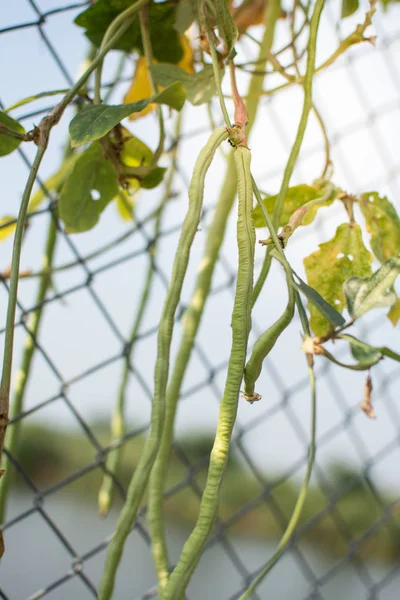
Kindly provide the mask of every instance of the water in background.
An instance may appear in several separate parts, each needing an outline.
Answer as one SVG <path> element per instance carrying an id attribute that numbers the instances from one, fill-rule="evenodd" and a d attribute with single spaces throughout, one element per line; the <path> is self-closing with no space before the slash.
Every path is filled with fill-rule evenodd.
<path id="1" fill-rule="evenodd" d="M 15 524 L 5 532 L 6 552 L 0 564 L 0 590 L 11 600 L 23 600 L 41 597 L 39 592 L 66 576 L 73 567 L 73 553 L 83 555 L 110 535 L 119 511 L 112 511 L 107 519 L 98 518 L 96 506 L 79 502 L 76 496 L 64 496 L 51 496 L 34 513 Z M 272 600 L 299 600 L 310 597 L 321 600 L 337 600 L 339 596 L 344 600 L 399 600 L 400 572 L 380 591 L 372 592 L 371 582 L 363 584 L 354 566 L 348 565 L 323 581 L 318 594 L 312 597 L 313 579 L 307 579 L 307 572 L 299 561 L 294 551 L 288 551 L 259 588 L 258 598 Z M 237 566 L 228 555 L 222 543 L 209 546 L 202 558 L 187 593 L 187 600 L 229 600 L 242 589 L 244 581 Z M 128 540 L 118 574 L 118 580 L 114 595 L 115 600 L 139 600 L 153 587 L 156 580 L 146 536 L 145 522 L 142 527 L 133 532 Z M 276 544 L 232 536 L 228 542 L 250 573 L 265 563 L 276 548 Z M 95 597 L 80 577 L 75 575 L 49 591 L 45 597 L 51 600 L 84 600 Z M 333 567 L 334 559 L 323 555 L 315 549 L 301 546 L 302 553 L 316 577 L 323 577 Z M 105 554 L 103 550 L 83 562 L 83 571 L 96 586 L 99 582 Z M 168 530 L 172 562 L 176 561 L 189 531 L 171 525 Z M 20 514 L 31 506 L 32 499 L 25 494 L 16 494 L 12 499 L 9 516 Z M 394 565 L 368 565 L 369 576 L 377 586 Z M 69 548 L 62 543 L 58 534 L 68 540 Z M 58 535 L 52 527 L 51 521 L 57 525 Z"/>

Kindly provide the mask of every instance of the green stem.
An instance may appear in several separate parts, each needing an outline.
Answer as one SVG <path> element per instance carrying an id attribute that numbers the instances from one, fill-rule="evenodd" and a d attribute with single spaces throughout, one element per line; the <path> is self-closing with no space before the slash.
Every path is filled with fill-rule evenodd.
<path id="1" fill-rule="evenodd" d="M 151 68 L 153 61 L 153 55 L 151 43 L 149 27 L 147 6 L 141 10 L 139 15 L 141 35 L 146 63 L 152 96 L 156 94 L 158 90 L 154 82 L 151 72 Z M 165 136 L 165 130 L 162 109 L 158 103 L 156 108 L 159 122 L 159 142 L 152 158 L 151 165 L 156 165 L 160 157 L 164 150 Z"/>
<path id="2" fill-rule="evenodd" d="M 300 150 L 303 141 L 312 104 L 312 91 L 313 79 L 315 71 L 316 46 L 319 23 L 321 14 L 324 4 L 324 0 L 317 0 L 310 23 L 310 28 L 306 72 L 304 80 L 304 94 L 303 107 L 295 139 L 288 160 L 284 173 L 280 190 L 275 205 L 272 219 L 272 223 L 275 230 L 278 228 L 280 221 L 284 203 L 287 193 L 292 175 Z M 271 261 L 269 254 L 269 250 L 267 250 L 263 266 L 254 288 L 252 301 L 254 305 L 261 291 L 269 272 Z"/>
<path id="3" fill-rule="evenodd" d="M 231 123 L 225 102 L 223 92 L 222 93 L 221 81 L 219 65 L 217 52 L 214 44 L 213 39 L 212 33 L 206 21 L 204 21 L 203 23 L 207 33 L 207 37 L 211 54 L 214 75 L 221 111 L 223 115 L 226 126 L 229 128 L 231 127 Z"/>
<path id="4" fill-rule="evenodd" d="M 1 460 L 4 443 L 4 439 L 8 421 L 13 350 L 14 338 L 14 324 L 16 308 L 18 287 L 18 277 L 25 220 L 30 197 L 37 174 L 40 165 L 46 150 L 47 145 L 43 145 L 38 147 L 37 151 L 23 194 L 17 221 L 13 249 L 7 313 L 2 373 L 0 387 L 0 462 Z"/>
<path id="5" fill-rule="evenodd" d="M 169 571 L 169 561 L 163 521 L 163 497 L 174 430 L 174 425 L 177 405 L 183 380 L 190 358 L 207 299 L 210 291 L 214 270 L 224 238 L 228 219 L 232 209 L 236 193 L 236 171 L 233 154 L 230 153 L 227 160 L 227 170 L 213 218 L 208 231 L 204 253 L 198 273 L 191 299 L 184 315 L 182 337 L 167 390 L 165 423 L 156 462 L 153 468 L 150 480 L 148 516 L 150 528 L 153 539 L 157 539 L 157 571 L 162 574 L 161 591 Z M 280 15 L 280 0 L 270 0 L 267 9 L 267 19 L 268 26 L 265 30 L 259 53 L 260 60 L 266 62 L 265 51 L 272 48 L 275 26 Z M 247 103 L 248 125 L 247 131 L 248 136 L 254 125 L 258 107 L 258 100 L 255 100 L 256 95 L 261 96 L 263 79 L 252 75 L 248 89 L 252 94 L 252 100 Z"/>
<path id="6" fill-rule="evenodd" d="M 255 590 L 279 559 L 286 549 L 298 525 L 307 495 L 315 455 L 316 439 L 316 387 L 315 376 L 312 364 L 309 363 L 308 371 L 310 379 L 311 391 L 311 436 L 308 461 L 305 478 L 302 485 L 290 520 L 276 551 L 265 567 L 261 571 L 239 600 L 248 600 Z"/>
<path id="7" fill-rule="evenodd" d="M 26 388 L 29 378 L 33 356 L 36 348 L 35 341 L 38 335 L 43 313 L 43 302 L 46 296 L 51 280 L 50 275 L 43 275 L 40 280 L 36 296 L 35 305 L 39 307 L 36 311 L 30 314 L 27 325 L 28 335 L 25 341 L 23 353 L 20 368 L 16 375 L 16 380 L 13 398 L 11 405 L 10 418 L 14 417 L 22 411 Z M 9 462 L 6 456 L 3 459 L 3 466 L 5 473 L 3 477 L 0 481 L 0 523 L 4 523 L 8 495 L 10 486 L 12 482 L 13 470 L 9 468 Z M 57 228 L 55 221 L 51 214 L 43 262 L 43 266 L 47 268 L 51 266 L 55 252 Z M 18 445 L 21 425 L 21 421 L 19 420 L 8 428 L 6 437 L 7 449 L 11 456 L 15 456 Z"/>

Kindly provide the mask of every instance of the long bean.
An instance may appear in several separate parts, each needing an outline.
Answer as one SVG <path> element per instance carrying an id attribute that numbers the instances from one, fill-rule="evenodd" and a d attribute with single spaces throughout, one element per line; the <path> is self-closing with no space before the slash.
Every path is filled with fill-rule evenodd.
<path id="1" fill-rule="evenodd" d="M 176 409 L 183 380 L 189 361 L 211 286 L 214 271 L 225 234 L 227 222 L 232 209 L 236 193 L 236 170 L 234 156 L 231 152 L 228 157 L 226 174 L 221 190 L 212 222 L 208 231 L 204 254 L 201 262 L 192 296 L 183 318 L 183 334 L 168 386 L 166 402 L 165 424 L 157 458 L 151 474 L 149 492 L 148 517 L 153 544 L 153 554 L 159 582 L 159 592 L 160 598 L 168 577 L 168 555 L 163 522 L 163 496 L 172 441 Z M 260 46 L 259 59 L 265 66 L 266 60 L 266 51 L 271 49 L 274 37 L 275 25 L 281 12 L 279 0 L 270 0 L 267 9 L 267 26 Z M 259 98 L 262 92 L 263 78 L 253 74 L 249 84 L 247 108 L 248 120 L 247 135 L 249 135 L 256 119 Z"/>
<path id="2" fill-rule="evenodd" d="M 200 513 L 196 525 L 184 546 L 179 560 L 166 585 L 163 595 L 163 600 L 175 600 L 183 594 L 191 575 L 199 560 L 214 523 L 219 501 L 219 492 L 224 471 L 227 463 L 231 436 L 236 417 L 239 392 L 245 363 L 248 339 L 251 326 L 251 297 L 253 282 L 255 235 L 252 217 L 252 182 L 250 170 L 250 152 L 247 147 L 239 146 L 234 151 L 239 201 L 237 231 L 237 238 L 239 255 L 237 283 L 232 318 L 232 344 L 224 393 L 221 403 L 217 430 L 211 454 L 207 480 L 200 506 Z"/>
<path id="3" fill-rule="evenodd" d="M 255 383 L 259 377 L 261 372 L 263 362 L 275 344 L 281 334 L 291 322 L 294 314 L 295 302 L 295 296 L 294 289 L 290 282 L 292 278 L 292 273 L 290 267 L 287 262 L 281 262 L 286 272 L 288 295 L 288 300 L 286 308 L 282 314 L 258 339 L 254 345 L 251 355 L 246 365 L 244 373 L 244 380 L 245 384 L 244 393 L 245 398 L 250 402 L 260 399 L 260 395 L 255 392 Z"/>
<path id="4" fill-rule="evenodd" d="M 165 395 L 169 369 L 170 349 L 175 313 L 179 301 L 183 283 L 187 268 L 191 246 L 199 224 L 202 205 L 205 176 L 218 147 L 228 136 L 227 128 L 218 128 L 211 136 L 208 142 L 200 153 L 195 166 L 189 190 L 189 207 L 184 222 L 174 261 L 171 277 L 159 325 L 157 356 L 155 371 L 155 380 L 150 433 L 146 441 L 136 469 L 129 486 L 126 501 L 122 509 L 117 523 L 116 530 L 108 549 L 105 565 L 99 591 L 99 600 L 108 600 L 111 596 L 114 586 L 116 571 L 120 561 L 125 541 L 133 524 L 149 478 L 156 456 L 162 434 L 165 410 Z"/>
<path id="5" fill-rule="evenodd" d="M 163 196 L 159 206 L 156 210 L 157 214 L 154 227 L 154 242 L 149 252 L 149 263 L 138 309 L 135 316 L 126 350 L 124 365 L 115 408 L 111 424 L 111 441 L 115 442 L 121 439 L 124 434 L 125 428 L 124 421 L 126 390 L 131 370 L 130 365 L 133 355 L 134 346 L 145 312 L 155 273 L 155 260 L 156 246 L 161 226 L 164 209 L 171 196 L 171 190 L 176 170 L 176 155 L 178 144 L 176 143 L 172 156 L 171 166 L 165 183 Z M 99 491 L 98 499 L 99 513 L 103 516 L 108 513 L 112 500 L 113 486 L 114 488 L 113 478 L 110 474 L 106 473 Z M 124 446 L 120 445 L 108 455 L 106 463 L 107 470 L 114 475 L 118 472 Z M 175 136 L 178 140 L 180 130 L 182 113 L 178 113 Z"/>

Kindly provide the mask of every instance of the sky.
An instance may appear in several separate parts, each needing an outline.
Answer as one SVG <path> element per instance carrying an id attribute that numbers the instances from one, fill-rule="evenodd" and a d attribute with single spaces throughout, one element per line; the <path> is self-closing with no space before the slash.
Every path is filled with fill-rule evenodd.
<path id="1" fill-rule="evenodd" d="M 379 190 L 400 208 L 398 146 L 400 130 L 400 7 L 394 6 L 385 14 L 379 10 L 370 33 L 378 35 L 375 48 L 370 44 L 357 45 L 329 69 L 316 77 L 314 99 L 325 121 L 332 148 L 335 183 L 352 193 Z M 48 305 L 40 337 L 41 345 L 67 383 L 70 402 L 89 423 L 110 417 L 122 368 L 122 361 L 115 361 L 81 380 L 80 374 L 121 352 L 121 338 L 128 335 L 143 282 L 147 261 L 144 253 L 151 230 L 150 225 L 111 252 L 89 263 L 94 269 L 135 251 L 140 255 L 96 274 L 89 288 L 84 288 Z M 386 361 L 376 369 L 374 398 L 378 419 L 370 422 L 356 407 L 362 399 L 364 375 L 318 364 L 318 466 L 337 461 L 358 469 L 374 458 L 371 474 L 380 485 L 400 488 L 400 480 L 396 480 L 400 455 L 399 440 L 398 367 Z M 258 381 L 263 400 L 252 406 L 240 401 L 235 435 L 243 433 L 243 444 L 257 465 L 265 470 L 289 469 L 296 461 L 305 458 L 309 433 L 310 404 L 304 356 L 300 351 L 300 325 L 296 320 L 280 339 Z M 0 100 L 4 107 L 40 91 L 68 87 L 77 76 L 88 46 L 81 29 L 71 23 L 82 8 L 49 15 L 43 26 L 44 40 L 35 26 L 1 32 L 3 28 L 38 20 L 28 0 L 15 0 L 3 8 L 0 29 Z M 294 87 L 261 101 L 257 122 L 249 142 L 255 177 L 262 191 L 277 193 L 301 112 L 302 90 Z M 162 229 L 176 228 L 161 240 L 156 264 L 168 281 L 186 201 L 186 189 L 197 154 L 210 133 L 206 109 L 187 106 L 184 113 L 179 173 L 173 188 L 182 194 L 169 205 Z M 192 391 L 210 375 L 197 354 L 191 360 L 177 417 L 178 439 L 199 431 L 214 433 L 225 376 L 224 370 L 217 370 L 213 386 Z M 156 345 L 156 330 L 165 293 L 164 281 L 157 275 L 141 332 L 155 331 L 139 340 L 133 362 L 138 374 L 130 383 L 127 412 L 130 422 L 148 423 Z M 211 295 L 197 342 L 208 362 L 216 367 L 228 360 L 232 288 Z M 298 274 L 304 273 L 302 259 L 331 237 L 347 216 L 338 202 L 330 208 L 321 210 L 313 226 L 295 233 L 286 253 Z M 282 273 L 276 264 L 256 306 L 250 346 L 280 313 L 287 298 Z M 1 159 L 2 215 L 16 215 L 28 172 L 20 154 L 15 153 Z M 311 117 L 292 183 L 310 183 L 319 176 L 324 162 L 323 141 L 316 119 Z M 110 204 L 92 232 L 70 236 L 82 257 L 130 228 Z M 60 382 L 38 353 L 27 395 L 26 408 L 31 408 L 60 392 Z M 399 327 L 393 328 L 380 309 L 364 319 L 358 331 L 373 343 L 385 344 L 400 352 Z M 21 268 L 39 269 L 47 225 L 47 215 L 34 218 L 24 241 Z M 339 3 L 331 2 L 324 11 L 316 63 L 321 64 L 337 46 Z M 72 113 L 69 109 L 52 133 L 50 146 L 39 172 L 44 180 L 57 169 Z M 222 252 L 223 264 L 217 267 L 213 283 L 214 291 L 226 282 L 236 267 L 235 218 L 232 214 Z M 26 418 L 62 427 L 79 426 L 69 407 L 59 399 Z M 194 242 L 182 299 L 184 304 L 190 296 L 211 215 L 209 211 Z M 205 207 L 213 207 L 222 180 L 225 158 L 219 153 L 208 174 L 205 191 Z M 87 275 L 81 266 L 53 278 L 58 293 L 84 283 Z M 157 142 L 156 122 L 152 115 L 132 125 L 132 131 L 154 148 Z M 145 193 L 138 202 L 137 215 L 144 216 L 158 203 L 161 188 Z M 20 283 L 19 300 L 27 308 L 34 303 L 36 283 L 28 279 Z M 366 2 L 361 2 L 360 10 L 342 24 L 340 34 L 347 35 L 363 18 Z M 75 259 L 63 236 L 57 246 L 56 265 Z M 17 118 L 53 104 L 47 97 L 12 113 Z M 252 57 L 257 48 L 247 39 L 238 46 L 238 62 Z M 12 240 L 0 245 L 1 270 L 10 264 Z M 25 338 L 21 327 L 16 328 L 15 371 Z M 5 289 L 0 287 L 0 327 L 4 324 L 7 297 Z M 53 0 L 36 0 L 41 13 L 60 6 Z M 111 77 L 117 58 L 114 52 L 106 61 L 104 78 Z M 285 45 L 285 23 L 278 24 L 276 48 Z M 117 86 L 111 102 L 121 103 L 128 84 Z M 63 60 L 65 75 L 49 50 L 49 43 Z M 268 77 L 267 88 L 283 83 L 278 74 Z M 38 116 L 22 120 L 27 130 L 40 120 Z M 173 356 L 179 341 L 180 327 L 178 323 L 172 345 Z M 248 77 L 240 72 L 239 87 L 245 91 Z M 262 264 L 263 250 L 256 246 L 256 265 Z M 25 145 L 23 152 L 31 160 L 35 148 Z M 106 309 L 112 324 L 106 320 L 94 298 Z M 212 108 L 216 121 L 220 120 L 217 101 Z M 166 111 L 168 131 L 174 123 Z M 131 76 L 132 64 L 128 64 L 124 75 Z M 266 238 L 264 229 L 256 237 Z M 251 33 L 259 37 L 259 27 Z"/>

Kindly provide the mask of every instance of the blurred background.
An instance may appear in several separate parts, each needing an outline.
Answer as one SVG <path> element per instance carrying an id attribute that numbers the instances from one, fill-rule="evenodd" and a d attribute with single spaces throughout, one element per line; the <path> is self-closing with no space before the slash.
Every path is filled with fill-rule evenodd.
<path id="1" fill-rule="evenodd" d="M 12 600 L 47 597 L 54 600 L 95 598 L 107 545 L 149 425 L 157 328 L 187 199 L 187 189 L 196 156 L 209 135 L 210 123 L 206 107 L 184 106 L 173 198 L 168 202 L 157 243 L 151 295 L 134 348 L 127 397 L 127 432 L 123 439 L 123 456 L 113 508 L 106 519 L 98 516 L 97 497 L 109 445 L 109 429 L 124 363 L 123 353 L 143 289 L 154 222 L 146 219 L 162 197 L 162 185 L 137 197 L 134 222 L 126 223 L 110 203 L 93 231 L 69 236 L 58 232 L 55 266 L 75 265 L 54 274 L 46 302 L 23 411 L 14 421 L 21 421 L 20 448 L 11 461 L 15 476 L 4 528 L 6 551 L 0 565 L 0 597 Z M 371 421 L 360 410 L 365 374 L 345 371 L 321 360 L 316 363 L 318 394 L 317 454 L 308 500 L 294 542 L 253 598 L 317 599 L 394 600 L 400 596 L 400 452 L 399 367 L 385 360 L 374 368 L 373 402 L 378 419 Z M 295 318 L 267 359 L 257 389 L 264 398 L 252 406 L 241 399 L 217 525 L 186 594 L 188 599 L 234 600 L 271 556 L 292 512 L 307 463 L 310 411 L 309 386 L 300 335 L 300 323 Z M 351 193 L 377 191 L 400 208 L 399 192 L 400 80 L 400 7 L 393 3 L 384 10 L 380 4 L 369 35 L 377 35 L 376 44 L 357 44 L 315 79 L 315 102 L 325 122 L 331 147 L 334 183 Z M 176 561 L 197 515 L 224 384 L 230 347 L 230 322 L 236 271 L 235 215 L 232 214 L 195 348 L 185 379 L 176 422 L 176 443 L 172 457 L 165 504 L 172 563 Z M 72 20 L 90 3 L 64 4 L 55 0 L 15 0 L 3 7 L 0 25 L 0 108 L 41 91 L 68 88 L 77 79 L 89 42 Z M 260 188 L 271 195 L 278 192 L 302 107 L 303 90 L 294 86 L 263 98 L 250 142 L 255 176 Z M 115 598 L 157 598 L 144 505 L 127 543 L 118 577 Z M 297 230 L 288 247 L 287 257 L 299 275 L 304 275 L 303 259 L 331 237 L 346 217 L 340 202 L 321 210 L 311 226 Z M 195 239 L 173 340 L 173 357 L 179 342 L 182 310 L 189 299 L 224 170 L 225 157 L 219 153 L 207 177 L 202 225 Z M 17 214 L 34 151 L 31 144 L 0 160 L 1 216 Z M 340 21 L 340 2 L 327 0 L 320 28 L 317 65 L 324 61 L 365 16 L 367 2 L 350 18 Z M 255 308 L 251 343 L 278 317 L 287 298 L 283 275 L 275 265 Z M 292 183 L 310 183 L 320 176 L 324 163 L 324 138 L 312 114 Z M 21 269 L 40 271 L 52 199 L 52 194 L 30 219 L 24 242 Z M 362 320 L 356 330 L 364 340 L 400 351 L 399 326 L 393 327 L 382 310 L 375 310 Z M 28 277 L 20 281 L 15 334 L 14 381 L 26 338 L 26 319 L 34 310 L 38 280 Z M 55 128 L 39 174 L 41 183 L 58 170 L 74 108 L 69 108 Z M 56 102 L 49 96 L 11 112 L 29 131 Z M 157 122 L 154 113 L 127 126 L 153 149 L 157 146 Z M 109 103 L 122 103 L 135 63 L 127 60 Z M 254 60 L 258 46 L 245 37 L 238 45 L 238 63 Z M 0 335 L 3 348 L 8 279 L 0 281 Z M 0 271 L 5 271 L 11 262 L 12 238 L 0 243 Z M 104 83 L 112 82 L 119 57 L 113 51 L 105 62 Z M 288 25 L 283 21 L 278 24 L 274 47 L 287 44 Z M 266 78 L 266 91 L 284 82 L 278 73 Z M 174 139 L 174 118 L 165 110 L 170 145 Z M 249 76 L 244 70 L 237 81 L 244 94 Z M 259 270 L 265 251 L 257 245 L 256 263 Z M 218 125 L 221 121 L 217 101 L 211 110 Z M 256 25 L 250 32 L 258 39 L 261 31 Z M 257 230 L 258 239 L 267 238 L 265 230 Z M 308 42 L 300 36 L 299 48 Z"/>

